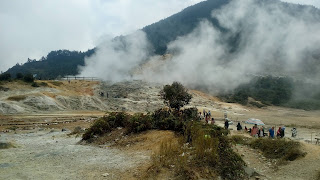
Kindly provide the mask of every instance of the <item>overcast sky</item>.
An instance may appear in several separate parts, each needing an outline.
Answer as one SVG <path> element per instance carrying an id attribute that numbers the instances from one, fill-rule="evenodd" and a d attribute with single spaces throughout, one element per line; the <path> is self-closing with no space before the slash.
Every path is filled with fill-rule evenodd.
<path id="1" fill-rule="evenodd" d="M 5 71 L 17 63 L 23 63 L 27 61 L 27 58 L 38 59 L 42 56 L 46 56 L 51 50 L 65 49 L 72 50 L 80 50 L 84 51 L 95 46 L 103 36 L 112 37 L 119 35 L 125 35 L 152 23 L 156 22 L 180 11 L 184 8 L 204 0 L 0 0 L 0 71 Z M 320 8 L 320 0 L 284 0 L 288 2 L 313 5 Z"/>

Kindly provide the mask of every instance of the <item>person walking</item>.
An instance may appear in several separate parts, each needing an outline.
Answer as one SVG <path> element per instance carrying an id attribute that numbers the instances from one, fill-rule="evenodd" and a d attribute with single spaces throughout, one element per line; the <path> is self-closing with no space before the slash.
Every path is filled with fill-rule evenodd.
<path id="1" fill-rule="evenodd" d="M 225 124 L 225 129 L 228 129 L 229 125 L 229 123 L 227 119 L 226 118 L 225 122 L 224 126 Z"/>
<path id="2" fill-rule="evenodd" d="M 279 137 L 281 136 L 281 127 L 279 127 L 279 129 L 277 131 L 276 136 Z"/>
<path id="3" fill-rule="evenodd" d="M 269 136 L 270 138 L 274 138 L 274 127 L 273 127 L 269 129 Z"/>
<path id="4" fill-rule="evenodd" d="M 259 129 L 258 130 L 257 124 L 255 124 L 252 129 L 251 132 L 251 136 L 256 137 L 258 137 L 258 133 Z"/>

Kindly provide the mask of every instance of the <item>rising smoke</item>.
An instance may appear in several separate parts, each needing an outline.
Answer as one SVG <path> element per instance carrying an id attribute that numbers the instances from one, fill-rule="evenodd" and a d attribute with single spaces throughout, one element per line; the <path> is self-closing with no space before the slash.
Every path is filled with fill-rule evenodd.
<path id="1" fill-rule="evenodd" d="M 314 7 L 303 7 L 290 4 L 285 4 L 275 0 L 233 0 L 219 10 L 212 13 L 212 18 L 216 18 L 219 22 L 220 26 L 228 30 L 223 32 L 212 25 L 210 20 L 202 20 L 194 31 L 186 36 L 180 37 L 168 45 L 168 50 L 173 56 L 164 61 L 159 57 L 149 57 L 148 64 L 139 69 L 149 55 L 150 46 L 144 33 L 140 31 L 134 34 L 115 40 L 111 40 L 100 45 L 95 55 L 86 60 L 86 66 L 82 68 L 81 74 L 87 76 L 96 76 L 105 80 L 118 81 L 134 79 L 141 79 L 152 82 L 169 83 L 173 81 L 178 81 L 191 87 L 205 86 L 210 89 L 227 90 L 233 89 L 242 83 L 248 82 L 253 75 L 263 75 L 270 74 L 279 76 L 288 75 L 298 78 L 306 78 L 310 81 L 318 82 L 320 77 L 320 64 L 318 59 L 320 55 L 320 14 Z M 229 40 L 237 36 L 236 48 L 230 46 Z"/>

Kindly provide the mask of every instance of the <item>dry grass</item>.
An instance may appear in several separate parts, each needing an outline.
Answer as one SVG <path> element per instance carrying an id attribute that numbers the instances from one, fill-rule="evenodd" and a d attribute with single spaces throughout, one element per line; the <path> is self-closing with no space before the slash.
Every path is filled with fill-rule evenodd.
<path id="1" fill-rule="evenodd" d="M 314 180 L 320 180 L 320 170 L 318 170 L 316 175 L 316 179 Z"/>
<path id="2" fill-rule="evenodd" d="M 78 135 L 76 136 L 82 135 L 82 132 L 83 134 L 85 130 L 80 127 L 81 126 L 76 126 L 72 132 L 68 134 L 69 136 L 72 135 Z"/>
<path id="3" fill-rule="evenodd" d="M 293 161 L 301 157 L 305 157 L 306 153 L 301 150 L 301 146 L 300 142 L 290 140 L 282 139 L 276 139 L 264 138 L 254 139 L 239 135 L 235 135 L 230 137 L 231 141 L 237 144 L 249 145 L 250 147 L 261 150 L 264 155 L 266 158 L 275 159 L 279 159 L 282 164 L 286 164 L 286 161 Z"/>
<path id="4" fill-rule="evenodd" d="M 64 84 L 63 82 L 57 81 L 50 81 L 47 83 L 49 83 L 55 86 L 60 86 Z"/>
<path id="5" fill-rule="evenodd" d="M 173 179 L 199 179 L 203 178 L 208 179 L 215 179 L 219 176 L 225 179 L 242 179 L 244 174 L 243 168 L 244 164 L 240 156 L 233 152 L 228 142 L 221 131 L 221 129 L 215 126 L 203 126 L 199 123 L 193 123 L 192 121 L 186 130 L 184 136 L 180 136 L 179 141 L 174 142 L 170 141 L 163 141 L 160 148 L 152 157 L 152 164 L 148 170 L 148 175 L 146 175 L 145 179 L 157 179 L 160 172 L 160 174 L 164 171 L 168 171 L 173 173 Z M 186 141 L 190 140 L 187 144 Z"/>
<path id="6" fill-rule="evenodd" d="M 14 101 L 21 101 L 26 99 L 28 97 L 24 95 L 19 95 L 17 96 L 12 96 L 7 98 L 7 100 Z"/>

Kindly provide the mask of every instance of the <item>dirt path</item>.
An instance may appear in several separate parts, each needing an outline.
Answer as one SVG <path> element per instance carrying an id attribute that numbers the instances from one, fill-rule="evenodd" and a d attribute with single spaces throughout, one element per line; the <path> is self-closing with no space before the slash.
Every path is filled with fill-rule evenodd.
<path id="1" fill-rule="evenodd" d="M 122 173 L 140 165 L 149 159 L 149 156 L 146 156 L 138 152 L 133 152 L 129 154 L 113 148 L 101 148 L 85 145 L 78 145 L 80 138 L 71 137 L 67 137 L 68 131 L 63 132 L 56 130 L 45 130 L 37 129 L 33 131 L 14 134 L 15 133 L 1 133 L 0 140 L 2 142 L 12 142 L 17 148 L 4 149 L 0 150 L 0 179 L 85 179 L 121 179 L 121 175 Z"/>
<path id="2" fill-rule="evenodd" d="M 255 179 L 256 176 L 262 179 L 273 180 L 281 180 L 285 179 L 296 180 L 311 180 L 316 179 L 317 172 L 320 170 L 320 147 L 315 145 L 307 144 L 303 143 L 303 150 L 307 153 L 306 157 L 298 159 L 294 161 L 288 161 L 287 164 L 282 165 L 278 166 L 275 162 L 276 161 L 265 158 L 258 150 L 256 150 L 248 147 L 244 145 L 236 145 L 236 149 L 248 166 L 250 168 L 259 173 L 252 176 L 251 179 Z"/>

